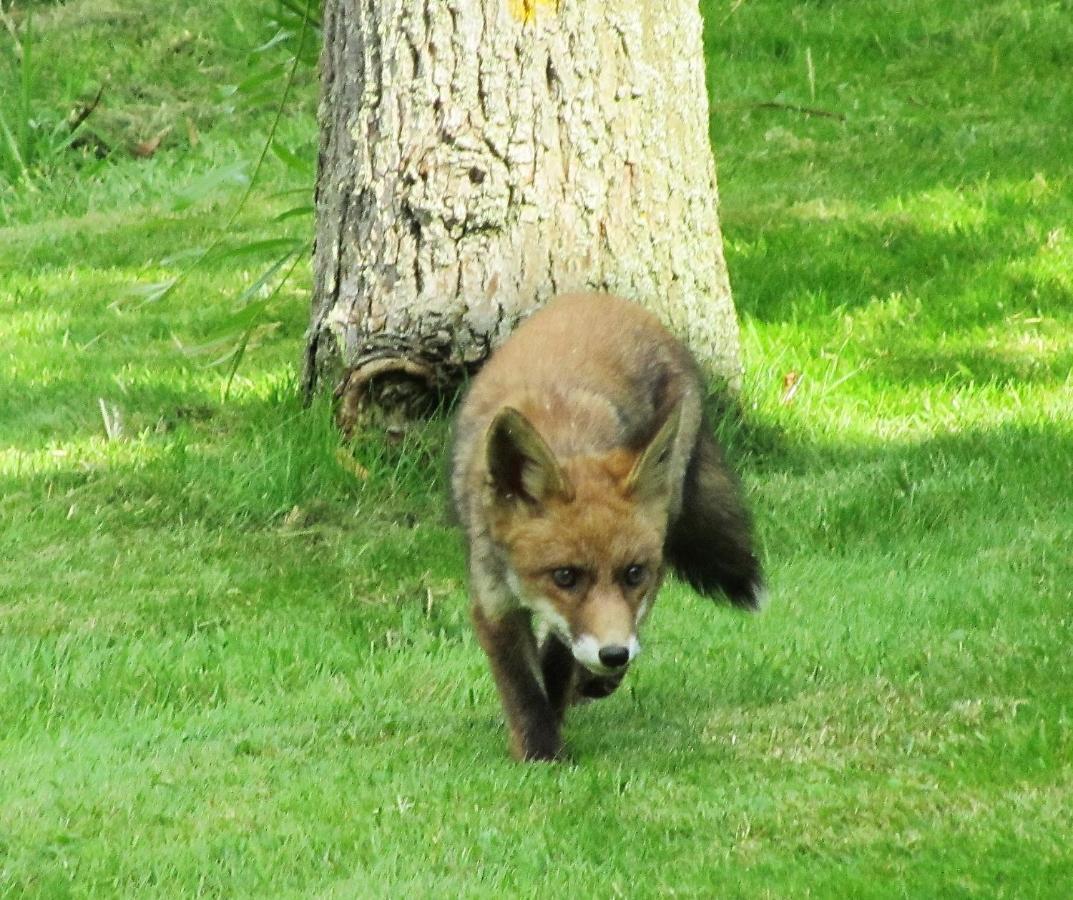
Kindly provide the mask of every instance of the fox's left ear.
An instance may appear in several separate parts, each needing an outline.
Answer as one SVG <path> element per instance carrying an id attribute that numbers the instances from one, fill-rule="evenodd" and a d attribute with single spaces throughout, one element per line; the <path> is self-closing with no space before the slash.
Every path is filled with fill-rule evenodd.
<path id="1" fill-rule="evenodd" d="M 517 410 L 506 406 L 494 419 L 489 429 L 486 451 L 487 464 L 492 486 L 498 498 L 508 501 L 520 499 L 538 508 L 554 496 L 571 500 L 574 488 L 547 444 L 529 421 Z"/>
<path id="2" fill-rule="evenodd" d="M 678 434 L 681 418 L 681 406 L 674 408 L 645 448 L 631 470 L 625 482 L 626 490 L 642 501 L 651 500 L 667 496 L 671 490 L 671 467 L 674 444 Z"/>

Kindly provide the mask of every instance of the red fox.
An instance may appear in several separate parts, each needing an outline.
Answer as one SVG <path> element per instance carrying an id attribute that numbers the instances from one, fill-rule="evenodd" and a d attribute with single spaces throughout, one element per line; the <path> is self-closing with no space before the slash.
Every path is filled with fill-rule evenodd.
<path id="1" fill-rule="evenodd" d="M 702 594 L 723 593 L 736 606 L 756 608 L 761 590 L 761 571 L 753 546 L 749 513 L 702 413 L 702 386 L 697 366 L 688 351 L 652 315 L 634 303 L 601 293 L 559 296 L 524 322 L 491 358 L 473 382 L 456 419 L 451 478 L 455 512 L 467 536 L 472 617 L 502 701 L 515 757 L 527 760 L 552 760 L 562 757 L 561 724 L 569 704 L 611 695 L 639 651 L 638 630 L 651 610 L 667 564 Z"/>

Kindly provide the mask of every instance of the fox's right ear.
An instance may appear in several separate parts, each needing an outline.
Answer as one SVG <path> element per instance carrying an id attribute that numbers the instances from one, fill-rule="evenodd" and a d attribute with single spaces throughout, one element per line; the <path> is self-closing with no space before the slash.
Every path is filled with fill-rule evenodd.
<path id="1" fill-rule="evenodd" d="M 626 487 L 628 491 L 641 499 L 647 500 L 669 496 L 671 489 L 672 460 L 674 443 L 678 435 L 681 419 L 681 406 L 672 410 L 662 425 L 644 449 L 626 480 Z"/>
<path id="2" fill-rule="evenodd" d="M 487 465 L 492 487 L 498 499 L 505 500 L 520 499 L 528 503 L 540 505 L 555 495 L 568 499 L 573 496 L 573 487 L 546 443 L 529 421 L 517 410 L 507 407 L 498 412 L 489 429 L 486 448 Z"/>

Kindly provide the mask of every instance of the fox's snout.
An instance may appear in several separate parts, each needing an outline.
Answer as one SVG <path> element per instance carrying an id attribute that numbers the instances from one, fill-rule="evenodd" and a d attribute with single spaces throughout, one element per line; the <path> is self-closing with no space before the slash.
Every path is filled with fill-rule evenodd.
<path id="1" fill-rule="evenodd" d="M 598 653 L 598 657 L 601 663 L 610 668 L 619 668 L 627 664 L 630 660 L 630 656 L 628 648 L 620 645 L 611 644 L 601 647 Z"/>
<path id="2" fill-rule="evenodd" d="M 625 644 L 612 641 L 602 642 L 593 636 L 585 634 L 573 640 L 571 649 L 576 660 L 589 670 L 597 674 L 606 674 L 624 670 L 640 652 L 640 645 L 636 636 L 631 634 Z"/>

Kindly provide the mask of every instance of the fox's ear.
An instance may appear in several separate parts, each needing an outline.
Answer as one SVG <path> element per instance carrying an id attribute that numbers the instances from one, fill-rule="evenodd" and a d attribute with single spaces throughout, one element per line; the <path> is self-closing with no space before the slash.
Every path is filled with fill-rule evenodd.
<path id="1" fill-rule="evenodd" d="M 517 410 L 507 406 L 497 414 L 489 429 L 486 449 L 488 469 L 493 489 L 501 500 L 520 499 L 532 504 L 541 504 L 555 495 L 568 499 L 573 496 L 573 488 L 549 447 L 529 421 Z"/>
<path id="2" fill-rule="evenodd" d="M 674 444 L 679 430 L 681 415 L 680 406 L 673 409 L 636 461 L 625 482 L 626 490 L 641 500 L 650 500 L 670 495 L 671 490 L 670 478 Z"/>

